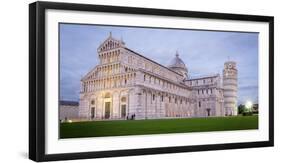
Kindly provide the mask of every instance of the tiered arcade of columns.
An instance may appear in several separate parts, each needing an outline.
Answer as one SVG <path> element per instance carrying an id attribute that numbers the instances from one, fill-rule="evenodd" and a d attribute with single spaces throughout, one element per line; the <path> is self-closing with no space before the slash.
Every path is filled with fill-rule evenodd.
<path id="1" fill-rule="evenodd" d="M 116 40 L 110 35 L 99 47 L 97 51 L 100 63 L 81 79 L 81 87 L 79 107 L 79 115 L 81 119 L 95 120 L 104 119 L 127 119 L 133 117 L 137 119 L 177 118 L 184 117 L 202 117 L 215 116 L 236 115 L 234 108 L 237 102 L 237 72 L 235 62 L 226 62 L 225 66 L 222 86 L 220 74 L 199 78 L 191 79 L 188 74 L 188 69 L 177 53 L 170 66 L 166 67 L 137 53 L 132 50 L 127 48 L 122 40 Z"/>
<path id="2" fill-rule="evenodd" d="M 232 61 L 229 61 L 224 64 L 223 77 L 223 87 L 224 93 L 223 91 L 224 97 L 224 105 L 226 113 L 226 115 L 232 116 L 236 116 L 238 114 L 237 103 L 237 91 L 238 87 L 237 78 L 237 74 L 236 63 Z"/>

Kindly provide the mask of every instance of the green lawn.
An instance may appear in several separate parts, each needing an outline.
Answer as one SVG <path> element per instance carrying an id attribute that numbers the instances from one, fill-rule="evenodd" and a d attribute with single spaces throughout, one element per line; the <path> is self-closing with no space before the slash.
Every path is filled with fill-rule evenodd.
<path id="1" fill-rule="evenodd" d="M 149 120 L 132 120 L 110 121 L 94 121 L 84 122 L 62 123 L 60 125 L 60 134 L 61 138 L 91 137 L 112 136 L 135 135 L 155 134 L 174 133 L 196 132 L 213 131 L 241 130 L 250 129 L 258 129 L 258 116 L 256 115 L 254 116 L 248 116 L 226 117 L 200 118 L 173 119 Z"/>

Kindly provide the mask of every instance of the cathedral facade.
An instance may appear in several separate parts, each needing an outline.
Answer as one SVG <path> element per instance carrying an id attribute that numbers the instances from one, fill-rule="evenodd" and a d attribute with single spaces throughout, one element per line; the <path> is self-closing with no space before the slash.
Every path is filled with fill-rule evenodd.
<path id="1" fill-rule="evenodd" d="M 110 32 L 109 37 L 98 47 L 97 52 L 99 60 L 99 64 L 97 65 L 81 79 L 81 86 L 79 106 L 79 117 L 82 119 L 92 120 L 113 119 L 126 119 L 130 118 L 139 119 L 152 119 L 169 118 L 192 117 L 226 116 L 237 115 L 237 71 L 235 62 L 229 61 L 224 63 L 223 75 L 222 79 L 220 74 L 211 75 L 198 78 L 191 78 L 188 73 L 188 70 L 185 64 L 180 58 L 177 52 L 170 65 L 164 66 L 126 47 L 124 41 L 113 38 Z"/>

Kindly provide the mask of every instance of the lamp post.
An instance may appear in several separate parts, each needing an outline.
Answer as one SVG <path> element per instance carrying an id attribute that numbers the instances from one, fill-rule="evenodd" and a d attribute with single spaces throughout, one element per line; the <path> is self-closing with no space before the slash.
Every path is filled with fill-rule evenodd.
<path id="1" fill-rule="evenodd" d="M 253 103 L 251 101 L 247 101 L 245 105 L 245 106 L 247 110 L 247 112 L 251 112 L 252 111 Z"/>

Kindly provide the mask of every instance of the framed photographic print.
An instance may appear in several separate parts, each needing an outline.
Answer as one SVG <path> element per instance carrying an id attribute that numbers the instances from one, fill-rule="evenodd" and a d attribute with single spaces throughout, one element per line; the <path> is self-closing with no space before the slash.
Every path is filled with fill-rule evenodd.
<path id="1" fill-rule="evenodd" d="M 138 155 L 244 148 L 273 146 L 273 86 L 273 51 L 274 47 L 273 32 L 273 17 L 269 16 L 245 15 L 142 8 L 47 2 L 36 2 L 29 5 L 29 67 L 29 158 L 35 161 L 45 161 Z"/>

